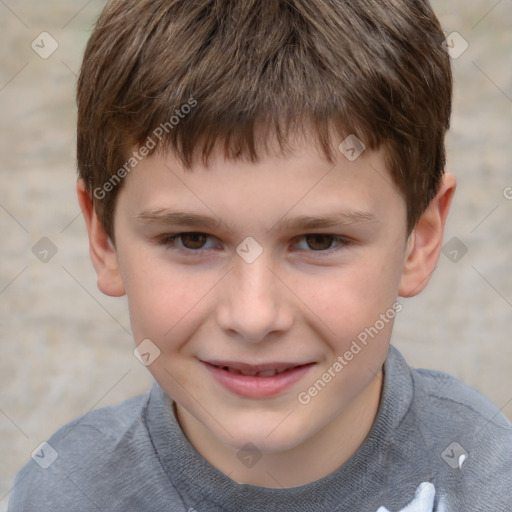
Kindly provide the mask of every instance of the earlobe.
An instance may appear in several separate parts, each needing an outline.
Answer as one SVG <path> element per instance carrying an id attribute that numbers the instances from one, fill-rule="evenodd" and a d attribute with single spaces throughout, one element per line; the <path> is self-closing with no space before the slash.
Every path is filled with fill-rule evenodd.
<path id="1" fill-rule="evenodd" d="M 125 294 L 125 290 L 118 263 L 117 252 L 112 242 L 106 232 L 95 211 L 91 197 L 88 192 L 83 181 L 79 179 L 77 185 L 77 193 L 80 206 L 87 228 L 89 240 L 90 256 L 97 275 L 97 284 L 99 289 L 107 295 L 117 297 L 121 296 Z"/>
<path id="2" fill-rule="evenodd" d="M 443 181 L 439 191 L 420 218 L 408 241 L 406 253 L 406 258 L 399 288 L 399 295 L 403 297 L 411 297 L 416 295 L 424 289 L 437 265 L 442 245 L 445 224 L 456 187 L 456 179 L 452 174 L 447 174 L 443 177 Z"/>

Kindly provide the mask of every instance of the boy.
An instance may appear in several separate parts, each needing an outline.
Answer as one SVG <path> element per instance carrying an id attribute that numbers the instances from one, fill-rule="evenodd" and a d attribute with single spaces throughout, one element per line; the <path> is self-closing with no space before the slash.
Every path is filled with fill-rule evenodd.
<path id="1" fill-rule="evenodd" d="M 451 111 L 451 72 L 440 26 L 427 0 L 259 0 L 108 1 L 86 50 L 78 87 L 78 197 L 88 229 L 91 256 L 102 292 L 112 296 L 127 295 L 137 354 L 157 381 L 149 394 L 85 415 L 59 430 L 40 450 L 46 464 L 31 462 L 18 474 L 9 511 L 362 511 L 512 511 L 512 426 L 493 404 L 457 380 L 439 372 L 411 369 L 390 342 L 393 320 L 402 308 L 398 297 L 413 297 L 425 287 L 438 261 L 446 219 L 455 188 L 455 178 L 445 174 L 444 139 Z"/>

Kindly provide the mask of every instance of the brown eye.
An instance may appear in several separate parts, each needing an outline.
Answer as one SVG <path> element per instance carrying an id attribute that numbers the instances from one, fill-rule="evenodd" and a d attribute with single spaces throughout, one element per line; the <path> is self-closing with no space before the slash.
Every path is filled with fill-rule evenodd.
<path id="1" fill-rule="evenodd" d="M 201 249 L 206 244 L 208 237 L 207 235 L 200 233 L 184 233 L 179 236 L 181 240 L 184 247 L 188 249 Z"/>
<path id="2" fill-rule="evenodd" d="M 314 234 L 306 236 L 306 241 L 309 248 L 315 251 L 327 250 L 331 248 L 334 237 L 330 235 Z"/>

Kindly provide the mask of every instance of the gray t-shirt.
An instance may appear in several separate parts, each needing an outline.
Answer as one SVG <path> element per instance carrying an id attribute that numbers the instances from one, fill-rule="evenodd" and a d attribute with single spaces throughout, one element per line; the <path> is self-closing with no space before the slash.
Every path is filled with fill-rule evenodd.
<path id="1" fill-rule="evenodd" d="M 9 503 L 9 512 L 267 512 L 271 511 L 332 512 L 512 512 L 512 425 L 498 409 L 480 394 L 451 376 L 437 372 L 410 368 L 397 350 L 391 346 L 384 368 L 384 386 L 379 412 L 370 433 L 358 451 L 340 468 L 320 480 L 296 488 L 272 489 L 236 483 L 213 467 L 194 450 L 176 422 L 171 401 L 156 383 L 150 393 L 128 400 L 117 406 L 95 410 L 61 428 L 17 475 Z"/>

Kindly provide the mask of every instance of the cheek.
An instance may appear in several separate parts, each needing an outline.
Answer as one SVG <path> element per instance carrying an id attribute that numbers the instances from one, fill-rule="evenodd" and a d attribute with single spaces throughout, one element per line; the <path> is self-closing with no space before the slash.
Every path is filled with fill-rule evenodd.
<path id="1" fill-rule="evenodd" d="M 184 272 L 166 265 L 160 265 L 154 260 L 152 265 L 137 267 L 135 257 L 126 273 L 128 281 L 127 292 L 132 331 L 137 344 L 143 339 L 148 338 L 155 342 L 162 350 L 176 349 L 178 341 L 186 341 L 201 322 L 208 304 L 208 293 L 214 285 L 216 280 L 208 276 Z"/>
<path id="2" fill-rule="evenodd" d="M 330 331 L 334 332 L 337 338 L 347 339 L 356 336 L 361 330 L 374 324 L 376 320 L 392 306 L 396 300 L 399 280 L 399 273 L 394 264 L 382 263 L 382 259 L 377 258 L 373 261 L 368 260 L 358 265 L 353 265 L 336 269 L 330 269 L 329 273 L 315 280 L 314 287 L 309 281 L 302 284 L 300 293 L 304 300 L 304 304 L 312 304 L 311 308 Z"/>

